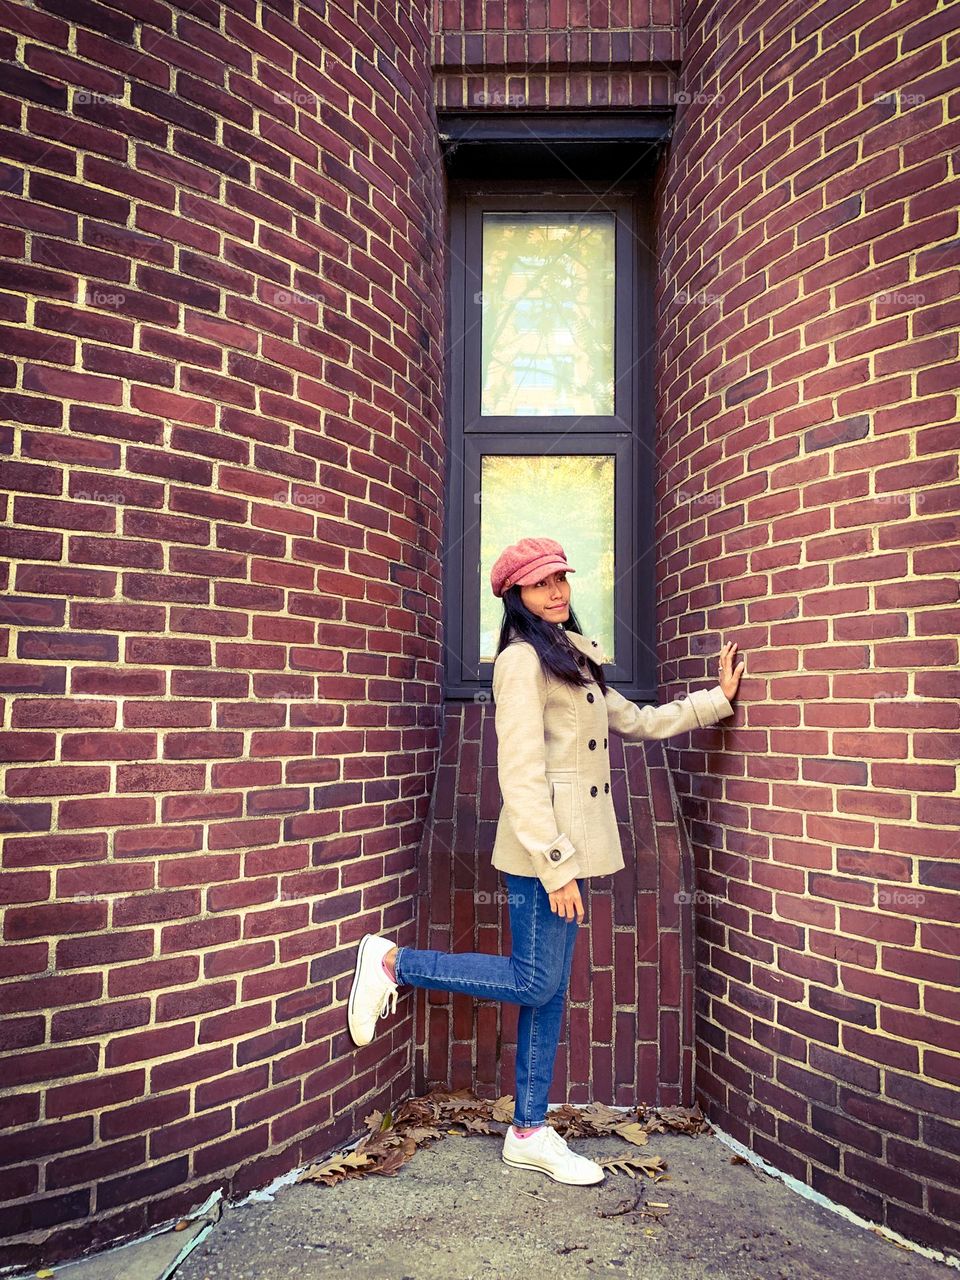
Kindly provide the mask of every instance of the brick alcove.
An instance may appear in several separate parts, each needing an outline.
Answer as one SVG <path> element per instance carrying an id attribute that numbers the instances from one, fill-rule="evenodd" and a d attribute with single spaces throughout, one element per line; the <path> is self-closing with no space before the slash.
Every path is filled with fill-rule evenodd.
<path id="1" fill-rule="evenodd" d="M 661 742 L 628 743 L 613 735 L 610 742 L 613 789 L 626 866 L 614 875 L 591 881 L 571 975 L 568 1004 L 550 1102 L 685 1105 L 693 1102 L 693 953 L 692 862 Z M 419 858 L 417 947 L 510 954 L 506 882 L 490 861 L 500 802 L 496 765 L 496 737 L 492 704 L 451 702 L 444 705 L 441 758 Z M 415 1083 L 418 1090 L 437 1080 L 456 1088 L 474 1083 L 483 1093 L 513 1094 L 518 1006 L 482 1001 L 455 993 L 410 991 L 415 1004 Z"/>

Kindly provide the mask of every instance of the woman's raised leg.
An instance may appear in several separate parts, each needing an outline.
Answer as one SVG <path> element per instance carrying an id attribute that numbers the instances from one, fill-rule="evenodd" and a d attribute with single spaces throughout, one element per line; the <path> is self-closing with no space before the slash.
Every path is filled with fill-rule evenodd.
<path id="1" fill-rule="evenodd" d="M 548 894 L 539 878 L 518 876 L 506 873 L 512 949 L 510 956 L 473 952 L 456 952 L 400 947 L 394 960 L 397 984 L 454 992 L 527 1006 L 545 1005 L 551 1000 L 562 980 L 566 955 L 567 922 L 551 911 Z"/>

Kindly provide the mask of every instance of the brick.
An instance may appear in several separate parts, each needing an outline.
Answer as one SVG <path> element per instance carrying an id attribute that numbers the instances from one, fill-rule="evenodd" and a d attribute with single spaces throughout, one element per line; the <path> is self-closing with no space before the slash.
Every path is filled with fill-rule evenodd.
<path id="1" fill-rule="evenodd" d="M 240 855 L 221 855 L 206 853 L 198 857 L 164 861 L 160 868 L 159 877 L 161 886 L 165 888 L 178 888 L 185 885 L 206 884 L 215 881 L 232 881 L 237 879 L 240 873 Z"/>
<path id="2" fill-rule="evenodd" d="M 107 904 L 103 902 L 88 903 L 54 903 L 9 909 L 6 914 L 4 928 L 4 937 L 13 941 L 42 936 L 92 932 L 101 930 L 105 927 L 107 918 Z"/>
<path id="3" fill-rule="evenodd" d="M 253 905 L 257 902 L 274 902 L 278 893 L 278 883 L 275 878 L 246 879 L 226 884 L 212 884 L 206 894 L 207 911 L 227 911 Z"/>
<path id="4" fill-rule="evenodd" d="M 185 956 L 172 959 L 165 959 L 112 970 L 109 976 L 109 994 L 111 998 L 139 992 L 156 991 L 172 986 L 180 986 L 195 982 L 199 974 L 200 960 L 195 956 Z"/>
<path id="5" fill-rule="evenodd" d="M 114 863 L 107 865 L 101 864 L 64 868 L 57 873 L 57 896 L 61 898 L 99 896 L 153 888 L 154 880 L 153 867 L 144 863 Z"/>
<path id="6" fill-rule="evenodd" d="M 161 1027 L 154 1030 L 140 1030 L 125 1036 L 115 1037 L 108 1042 L 105 1052 L 105 1062 L 108 1067 L 122 1066 L 156 1057 L 164 1056 L 195 1047 L 196 1031 L 192 1024 L 183 1024 L 176 1026 Z"/>
<path id="7" fill-rule="evenodd" d="M 302 1042 L 303 1030 L 298 1024 L 283 1028 L 275 1028 L 261 1035 L 253 1037 L 237 1045 L 237 1066 L 243 1066 L 266 1057 L 273 1058 L 279 1053 L 296 1047 Z"/>
<path id="8" fill-rule="evenodd" d="M 228 1167 L 265 1150 L 269 1145 L 269 1132 L 268 1125 L 264 1124 L 208 1146 L 197 1149 L 194 1153 L 195 1166 L 199 1174 L 214 1172 Z"/>
<path id="9" fill-rule="evenodd" d="M 254 943 L 245 943 L 239 946 L 230 947 L 204 956 L 204 976 L 208 978 L 228 975 L 234 973 L 265 967 L 274 961 L 275 944 L 271 939 Z"/>
<path id="10" fill-rule="evenodd" d="M 81 1083 L 56 1085 L 46 1091 L 46 1114 L 51 1117 L 72 1115 L 123 1102 L 142 1096 L 145 1075 L 141 1069 L 102 1076 L 95 1080 L 85 1080 Z"/>
<path id="11" fill-rule="evenodd" d="M 50 896 L 51 881 L 47 872 L 29 872 L 17 873 L 11 872 L 6 875 L 0 885 L 0 904 L 45 902 Z"/>
<path id="12" fill-rule="evenodd" d="M 126 223 L 129 211 L 129 201 L 92 188 L 86 184 L 65 181 L 47 174 L 35 173 L 31 176 L 30 195 L 32 199 L 83 214 L 96 217 L 108 222 Z"/>
<path id="13" fill-rule="evenodd" d="M 0 1165 L 16 1165 L 20 1162 L 44 1156 L 56 1155 L 60 1152 L 88 1146 L 93 1140 L 93 1116 L 78 1117 L 73 1120 L 59 1120 L 52 1124 L 34 1125 L 31 1129 L 3 1135 L 0 1139 Z"/>
<path id="14" fill-rule="evenodd" d="M 190 1112 L 190 1097 L 187 1091 L 179 1093 L 168 1093 L 143 1099 L 130 1105 L 113 1109 L 100 1115 L 100 1137 L 111 1139 L 146 1133 L 181 1119 Z"/>
<path id="15" fill-rule="evenodd" d="M 235 984 L 230 982 L 197 986 L 185 991 L 165 992 L 158 995 L 156 1005 L 156 1018 L 158 1022 L 174 1021 L 190 1018 L 232 1005 L 236 997 Z M 200 1040 L 210 1039 L 203 1034 L 205 1023 L 201 1027 Z"/>
<path id="16" fill-rule="evenodd" d="M 267 1086 L 270 1074 L 267 1065 L 238 1071 L 197 1087 L 195 1099 L 195 1109 L 199 1112 L 229 1101 L 261 1093 Z"/>
<path id="17" fill-rule="evenodd" d="M 62 939 L 57 945 L 56 951 L 57 967 L 63 969 L 107 965 L 126 960 L 142 959 L 153 954 L 154 940 L 152 930 L 130 931 L 112 930 L 105 934 L 90 935 Z"/>
<path id="18" fill-rule="evenodd" d="M 139 1136 L 122 1142 L 110 1143 L 82 1153 L 53 1160 L 48 1163 L 45 1176 L 47 1189 L 56 1190 L 99 1179 L 142 1164 L 146 1155 L 146 1138 Z"/>
<path id="19" fill-rule="evenodd" d="M 89 1216 L 91 1199 L 89 1190 L 80 1190 L 57 1196 L 46 1196 L 7 1206 L 0 1210 L 0 1233 L 9 1238 L 49 1228 L 65 1222 L 74 1222 Z"/>
<path id="20" fill-rule="evenodd" d="M 160 1192 L 180 1185 L 188 1178 L 188 1156 L 182 1156 L 151 1167 L 100 1183 L 97 1189 L 97 1207 L 99 1212 L 121 1205 L 156 1196 Z"/>
<path id="21" fill-rule="evenodd" d="M 219 1076 L 230 1070 L 232 1063 L 232 1051 L 230 1047 L 225 1047 L 203 1051 L 199 1049 L 186 1057 L 170 1062 L 162 1063 L 152 1067 L 150 1075 L 151 1088 L 155 1091 L 176 1088 L 215 1076 Z"/>
<path id="22" fill-rule="evenodd" d="M 160 951 L 165 954 L 211 947 L 239 940 L 240 934 L 240 921 L 238 916 L 207 918 L 180 925 L 171 925 L 161 929 L 160 942 Z"/>
<path id="23" fill-rule="evenodd" d="M 270 1020 L 270 1010 L 268 1005 L 264 1003 L 257 1006 L 247 1006 L 240 1008 L 229 1008 L 226 1012 L 203 1019 L 199 1031 L 199 1038 L 202 1043 L 207 1043 L 224 1040 L 234 1040 L 243 1035 L 266 1026 Z"/>
<path id="24" fill-rule="evenodd" d="M 97 999 L 101 992 L 103 981 L 102 975 L 92 973 L 27 978 L 16 984 L 6 984 L 0 988 L 0 1013 L 4 1014 L 28 1010 L 82 1003 Z"/>
<path id="25" fill-rule="evenodd" d="M 48 943 L 44 942 L 28 943 L 21 946 L 7 944 L 0 952 L 0 977 L 14 977 L 45 972 L 48 966 Z"/>
<path id="26" fill-rule="evenodd" d="M 158 893 L 140 894 L 115 902 L 113 909 L 113 926 L 155 923 L 168 920 L 188 918 L 200 914 L 200 896 L 198 890 L 184 889 Z"/>
<path id="27" fill-rule="evenodd" d="M 230 1133 L 233 1127 L 233 1115 L 228 1107 L 220 1111 L 207 1113 L 201 1116 L 192 1116 L 181 1122 L 167 1125 L 150 1135 L 150 1150 L 151 1160 L 183 1152 L 189 1152 L 199 1145 Z"/>
<path id="28" fill-rule="evenodd" d="M 10 769 L 6 775 L 6 782 L 12 795 L 24 796 L 35 795 L 89 795 L 107 790 L 108 784 L 108 774 L 104 769 L 73 767 L 69 765 L 59 765 L 55 768 Z M 63 692 L 63 680 L 57 674 L 49 683 L 56 692 Z M 46 690 L 31 690 L 38 693 Z"/>
<path id="29" fill-rule="evenodd" d="M 960 1032 L 956 1024 L 896 1008 L 883 1008 L 880 1013 L 880 1028 L 893 1035 L 914 1041 L 936 1045 L 954 1053 L 960 1051 Z"/>
<path id="30" fill-rule="evenodd" d="M 66 1076 L 72 1076 L 96 1071 L 99 1060 L 99 1047 L 92 1044 L 40 1050 L 35 1053 L 14 1056 L 7 1055 L 0 1063 L 0 1087 L 7 1088 L 30 1083 L 51 1080 Z"/>

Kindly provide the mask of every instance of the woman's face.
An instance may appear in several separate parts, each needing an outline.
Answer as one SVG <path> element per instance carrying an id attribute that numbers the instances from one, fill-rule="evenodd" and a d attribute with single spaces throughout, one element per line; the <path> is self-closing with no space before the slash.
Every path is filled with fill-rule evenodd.
<path id="1" fill-rule="evenodd" d="M 534 614 L 548 621 L 557 623 L 567 621 L 569 617 L 570 585 L 565 571 L 556 571 L 536 583 L 520 587 L 520 594 L 523 604 Z"/>

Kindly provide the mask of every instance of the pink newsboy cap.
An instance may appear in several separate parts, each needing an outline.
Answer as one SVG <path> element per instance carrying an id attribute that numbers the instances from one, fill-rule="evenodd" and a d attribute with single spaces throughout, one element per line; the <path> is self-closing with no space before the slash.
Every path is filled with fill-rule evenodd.
<path id="1" fill-rule="evenodd" d="M 491 586 L 495 597 L 501 597 L 507 589 L 515 585 L 530 585 L 555 571 L 576 572 L 567 562 L 562 546 L 551 538 L 525 538 L 503 550 L 493 565 L 491 572 Z"/>

